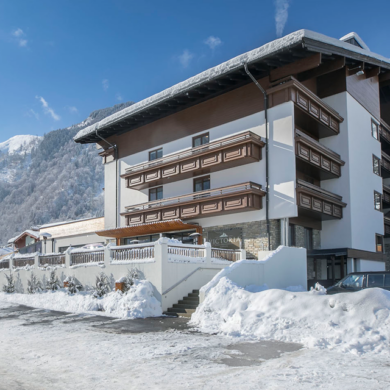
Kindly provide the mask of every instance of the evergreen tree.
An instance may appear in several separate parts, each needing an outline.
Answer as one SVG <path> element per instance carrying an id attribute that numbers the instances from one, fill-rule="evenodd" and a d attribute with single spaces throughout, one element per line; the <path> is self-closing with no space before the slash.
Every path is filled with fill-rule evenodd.
<path id="1" fill-rule="evenodd" d="M 65 280 L 68 284 L 67 288 L 66 288 L 69 295 L 72 295 L 77 293 L 83 289 L 83 287 L 79 281 L 74 277 L 67 277 Z"/>
<path id="2" fill-rule="evenodd" d="M 50 273 L 50 278 L 47 283 L 48 289 L 52 291 L 56 291 L 57 290 L 61 287 L 60 282 L 56 274 L 55 270 L 52 270 Z"/>
<path id="3" fill-rule="evenodd" d="M 129 291 L 134 284 L 135 279 L 139 279 L 139 274 L 136 268 L 133 268 L 129 270 L 128 269 L 128 273 L 125 279 L 124 284 L 124 292 L 125 292 Z"/>
<path id="4" fill-rule="evenodd" d="M 15 284 L 13 275 L 10 271 L 10 275 L 5 274 L 5 276 L 7 280 L 7 284 L 3 286 L 3 291 L 7 293 L 14 293 L 15 291 Z"/>
<path id="5" fill-rule="evenodd" d="M 102 271 L 100 274 L 96 276 L 96 284 L 94 290 L 93 296 L 96 298 L 99 298 L 111 291 L 111 289 L 107 275 L 105 275 Z"/>
<path id="6" fill-rule="evenodd" d="M 43 290 L 41 282 L 39 281 L 33 272 L 31 274 L 30 280 L 28 280 L 27 292 L 30 294 L 33 294 L 37 292 L 41 292 Z"/>

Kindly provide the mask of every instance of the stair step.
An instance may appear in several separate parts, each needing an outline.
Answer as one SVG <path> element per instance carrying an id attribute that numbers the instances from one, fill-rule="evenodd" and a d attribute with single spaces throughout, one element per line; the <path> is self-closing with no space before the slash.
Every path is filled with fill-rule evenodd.
<path id="1" fill-rule="evenodd" d="M 182 304 L 178 303 L 180 304 L 173 304 L 173 308 L 191 309 L 196 309 L 198 305 L 194 304 L 191 304 L 193 305 L 186 303 L 188 304 Z"/>
<path id="2" fill-rule="evenodd" d="M 181 315 L 182 313 L 186 313 L 191 314 L 195 312 L 195 309 L 178 308 L 168 308 L 168 312 L 171 313 L 178 313 L 176 314 Z"/>
<path id="3" fill-rule="evenodd" d="M 179 304 L 184 304 L 195 305 L 199 305 L 199 300 L 197 299 L 198 300 L 193 299 L 189 299 L 183 298 L 183 299 L 178 301 Z"/>
<path id="4" fill-rule="evenodd" d="M 174 312 L 172 312 L 164 311 L 163 314 L 169 316 L 174 317 L 178 317 L 178 314 Z"/>
<path id="5" fill-rule="evenodd" d="M 191 293 L 187 295 L 189 296 L 187 297 L 193 297 L 196 298 L 194 297 L 198 298 L 199 297 L 199 293 Z"/>
<path id="6" fill-rule="evenodd" d="M 193 290 L 192 293 L 196 293 L 199 294 L 199 290 Z"/>

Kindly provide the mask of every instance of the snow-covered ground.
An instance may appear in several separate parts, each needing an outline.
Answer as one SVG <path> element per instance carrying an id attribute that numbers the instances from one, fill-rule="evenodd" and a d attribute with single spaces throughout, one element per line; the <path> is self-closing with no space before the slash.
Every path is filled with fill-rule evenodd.
<path id="1" fill-rule="evenodd" d="M 293 292 L 281 290 L 270 290 L 254 293 L 239 287 L 224 276 L 216 286 L 210 289 L 205 300 L 198 308 L 192 317 L 192 323 L 205 333 L 218 333 L 237 338 L 247 338 L 260 340 L 267 339 L 301 343 L 307 347 L 322 350 L 326 349 L 359 355 L 364 354 L 383 355 L 386 359 L 390 359 L 390 291 L 377 288 L 348 294 L 326 295 L 319 291 L 305 292 Z"/>

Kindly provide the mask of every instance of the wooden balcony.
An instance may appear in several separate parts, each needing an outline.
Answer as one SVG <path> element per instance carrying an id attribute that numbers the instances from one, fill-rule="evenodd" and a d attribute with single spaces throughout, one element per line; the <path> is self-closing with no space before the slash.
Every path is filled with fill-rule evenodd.
<path id="1" fill-rule="evenodd" d="M 386 238 L 390 237 L 390 218 L 385 216 L 384 217 L 384 231 L 385 235 L 384 233 L 385 238 Z"/>
<path id="2" fill-rule="evenodd" d="M 390 187 L 383 185 L 383 194 L 382 196 L 383 208 L 390 208 Z"/>
<path id="3" fill-rule="evenodd" d="M 324 180 L 338 178 L 341 176 L 341 167 L 345 165 L 345 162 L 340 159 L 340 155 L 332 151 L 298 129 L 296 129 L 295 135 L 295 139 L 297 163 L 297 169 L 307 175 L 315 178 L 318 180 Z"/>
<path id="4" fill-rule="evenodd" d="M 382 146 L 382 150 L 383 150 L 387 153 L 389 153 L 390 151 L 390 127 L 387 123 L 382 120 L 381 120 L 379 128 L 380 139 Z"/>
<path id="5" fill-rule="evenodd" d="M 260 161 L 262 157 L 262 148 L 265 143 L 261 141 L 261 137 L 249 131 L 239 134 L 184 151 L 173 154 L 148 162 L 130 167 L 126 171 L 121 177 L 127 180 L 127 188 L 137 189 L 137 190 L 166 183 L 180 180 L 207 173 L 214 172 L 233 167 Z"/>
<path id="6" fill-rule="evenodd" d="M 286 102 L 291 101 L 295 104 L 295 124 L 299 127 L 305 129 L 318 139 L 339 134 L 340 124 L 344 119 L 332 108 L 324 102 L 316 95 L 293 77 L 287 77 L 282 83 L 267 90 L 269 97 L 269 107 L 273 107 Z"/>
<path id="7" fill-rule="evenodd" d="M 342 202 L 342 197 L 325 190 L 317 186 L 301 180 L 297 180 L 297 201 L 299 209 L 298 215 L 321 220 L 341 219 L 343 215 L 343 208 L 346 207 L 346 203 Z"/>
<path id="8" fill-rule="evenodd" d="M 127 226 L 143 223 L 151 223 L 177 219 L 189 219 L 207 217 L 218 215 L 257 210 L 262 209 L 262 198 L 266 193 L 261 189 L 261 185 L 250 182 L 246 182 L 241 184 L 203 191 L 181 196 L 164 199 L 126 207 L 126 212 L 120 214 L 126 217 L 126 222 Z"/>
<path id="9" fill-rule="evenodd" d="M 381 176 L 384 178 L 390 178 L 390 156 L 386 153 L 382 151 L 381 154 Z"/>

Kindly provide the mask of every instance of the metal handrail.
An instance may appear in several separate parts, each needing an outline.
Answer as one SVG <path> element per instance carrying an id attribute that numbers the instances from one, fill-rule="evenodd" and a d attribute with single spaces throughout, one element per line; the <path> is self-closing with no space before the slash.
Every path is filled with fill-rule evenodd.
<path id="1" fill-rule="evenodd" d="M 253 139 L 257 141 L 261 141 L 261 137 L 251 132 L 246 131 L 237 135 L 217 141 L 212 142 L 196 147 L 190 149 L 185 151 L 179 152 L 151 161 L 145 163 L 141 163 L 125 169 L 126 175 L 133 172 L 145 170 L 150 168 L 154 168 L 160 165 L 188 157 L 193 157 L 193 155 L 207 151 L 211 151 L 220 147 L 228 146 L 233 143 L 249 139 Z"/>
<path id="2" fill-rule="evenodd" d="M 200 199 L 204 197 L 209 197 L 223 195 L 238 192 L 244 190 L 253 189 L 257 190 L 262 191 L 261 185 L 251 182 L 241 184 L 214 189 L 196 192 L 176 197 L 167 198 L 160 200 L 125 207 L 128 212 L 149 209 L 155 207 L 160 207 L 174 204 L 179 203 L 186 201 Z"/>

